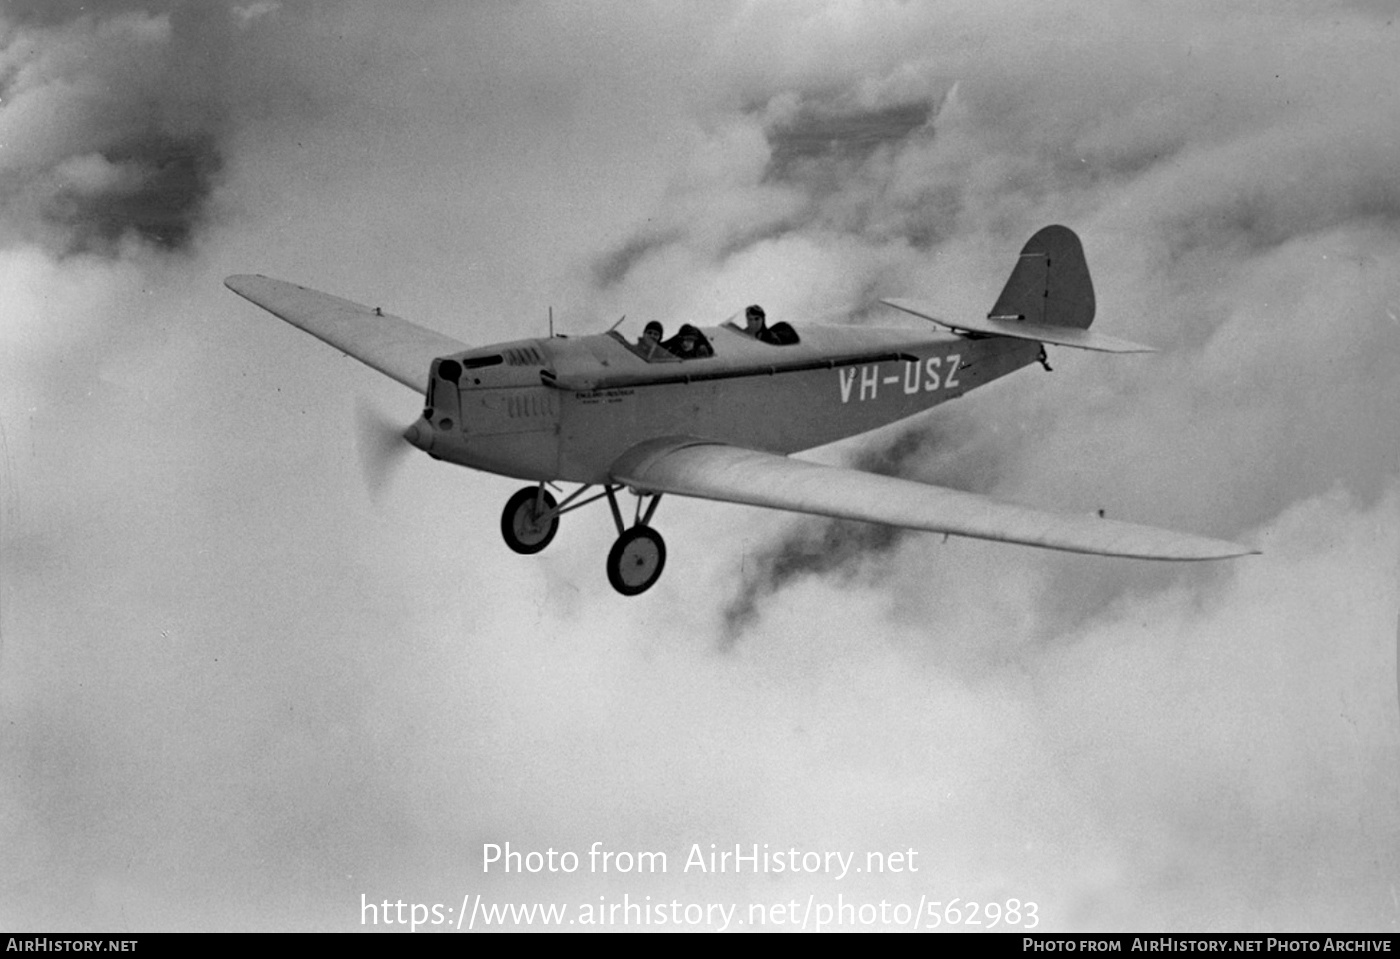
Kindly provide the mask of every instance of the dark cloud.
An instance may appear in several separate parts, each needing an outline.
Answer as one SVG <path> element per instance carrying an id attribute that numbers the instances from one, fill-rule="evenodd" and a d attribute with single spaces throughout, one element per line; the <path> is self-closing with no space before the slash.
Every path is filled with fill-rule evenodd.
<path id="1" fill-rule="evenodd" d="M 824 192 L 841 188 L 838 180 L 881 148 L 896 145 L 925 126 L 931 118 L 934 105 L 929 100 L 870 109 L 844 109 L 815 100 L 802 102 L 792 113 L 769 124 L 766 132 L 772 151 L 766 175 L 779 180 L 799 180 L 813 187 L 824 187 Z"/>
<path id="2" fill-rule="evenodd" d="M 215 217 L 215 196 L 227 164 L 231 140 L 252 121 L 311 115 L 344 87 L 349 65 L 323 85 L 297 53 L 311 25 L 305 9 L 284 10 L 280 4 L 133 3 L 19 4 L 0 10 L 0 132 L 6 147 L 0 158 L 0 244 L 36 243 L 57 254 L 117 255 L 127 243 L 158 253 L 187 250 Z"/>
<path id="3" fill-rule="evenodd" d="M 732 648 L 759 618 L 763 600 L 809 577 L 829 576 L 838 583 L 877 577 L 880 566 L 909 538 L 937 537 L 930 533 L 854 521 L 807 518 L 795 523 L 788 532 L 745 557 L 736 591 L 723 610 L 721 648 Z M 995 485 L 997 476 L 1008 468 L 1006 450 L 986 442 L 974 417 L 945 409 L 936 420 L 925 414 L 887 440 L 871 444 L 852 457 L 848 467 L 878 474 L 913 479 L 963 491 L 984 492 Z"/>
<path id="4" fill-rule="evenodd" d="M 818 91 L 790 106 L 781 95 L 772 102 L 752 107 L 743 116 L 764 143 L 764 164 L 754 170 L 754 186 L 772 185 L 788 196 L 784 211 L 771 217 L 736 216 L 727 225 L 727 234 L 705 254 L 719 262 L 766 242 L 823 231 L 838 231 L 847 236 L 868 235 L 883 242 L 900 242 L 925 250 L 945 235 L 952 223 L 945 205 L 950 197 L 941 189 L 932 203 L 926 197 L 902 198 L 903 218 L 896 224 L 884 216 L 882 186 L 890 176 L 889 168 L 901 147 L 922 145 L 932 138 L 936 99 L 926 98 L 877 107 L 858 102 L 851 91 Z M 690 193 L 685 189 L 673 190 L 674 210 L 662 220 L 673 225 L 660 229 L 648 223 L 593 264 L 593 279 L 602 288 L 618 285 L 648 256 L 672 246 L 684 247 L 698 240 L 694 226 L 678 215 Z M 852 183 L 871 183 L 872 191 L 864 196 Z"/>
<path id="5" fill-rule="evenodd" d="M 0 61 L 8 66 L 0 120 L 11 148 L 0 161 L 0 240 L 39 242 L 58 254 L 117 254 L 128 240 L 161 252 L 187 249 L 209 216 L 209 203 L 224 162 L 222 141 L 226 111 L 211 79 L 219 74 L 219 57 L 212 54 L 208 25 L 221 22 L 191 8 L 174 5 L 102 5 L 97 8 L 58 4 L 8 9 Z"/>
<path id="6" fill-rule="evenodd" d="M 848 582 L 867 564 L 896 548 L 908 531 L 895 527 L 838 520 L 804 520 L 790 533 L 746 556 L 740 570 L 741 581 L 737 595 L 728 601 L 722 613 L 721 649 L 730 649 L 741 639 L 744 631 L 758 621 L 761 601 L 787 586 L 808 576 L 832 576 L 837 583 Z"/>
<path id="7" fill-rule="evenodd" d="M 176 2 L 159 3 L 136 0 L 104 0 L 97 2 L 92 0 L 13 0 L 5 5 L 4 18 L 11 25 L 52 27 L 85 17 L 91 18 L 99 12 L 106 16 L 125 11 L 135 10 L 146 12 L 174 7 Z"/>
<path id="8" fill-rule="evenodd" d="M 61 253 L 114 253 L 125 239 L 133 237 L 165 252 L 187 249 L 208 213 L 208 203 L 223 161 L 212 134 L 199 134 L 179 139 L 157 132 L 146 137 L 128 140 L 91 156 L 94 163 L 107 164 L 118 170 L 116 186 L 93 190 L 69 185 L 56 188 L 43 213 L 46 220 L 60 227 L 58 235 L 66 245 Z"/>
<path id="9" fill-rule="evenodd" d="M 614 249 L 595 259 L 592 265 L 593 280 L 600 287 L 610 287 L 624 280 L 629 272 L 650 254 L 664 249 L 682 236 L 676 230 L 666 234 L 648 233 L 635 235 Z"/>

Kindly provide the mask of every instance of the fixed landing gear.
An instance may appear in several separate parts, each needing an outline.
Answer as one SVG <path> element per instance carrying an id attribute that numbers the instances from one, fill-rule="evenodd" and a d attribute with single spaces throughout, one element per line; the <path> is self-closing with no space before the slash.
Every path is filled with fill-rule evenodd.
<path id="1" fill-rule="evenodd" d="M 558 519 L 557 504 L 552 495 L 540 486 L 521 489 L 507 501 L 501 520 L 501 528 L 506 544 L 515 552 L 528 555 L 538 553 L 548 546 L 558 529 Z"/>
<path id="2" fill-rule="evenodd" d="M 609 581 L 618 592 L 626 596 L 634 596 L 645 592 L 658 580 L 665 566 L 666 552 L 663 538 L 648 525 L 660 501 L 661 494 L 651 494 L 651 500 L 643 516 L 642 503 L 647 494 L 635 490 L 637 501 L 633 524 L 630 528 L 625 528 L 612 486 L 605 486 L 605 491 L 619 535 L 608 556 L 607 569 Z"/>
<path id="3" fill-rule="evenodd" d="M 618 592 L 627 596 L 639 595 L 649 589 L 659 578 L 665 566 L 666 548 L 662 536 L 648 525 L 660 501 L 661 495 L 635 491 L 637 502 L 633 522 L 630 528 L 624 525 L 615 494 L 620 487 L 605 484 L 602 492 L 575 503 L 591 487 L 584 486 L 558 503 L 542 484 L 518 490 L 508 501 L 502 515 L 501 530 L 507 545 L 515 552 L 528 555 L 540 552 L 548 546 L 557 531 L 559 517 L 564 513 L 605 497 L 608 501 L 619 535 L 608 556 L 606 568 L 609 581 Z M 644 514 L 641 504 L 650 499 Z"/>
<path id="4" fill-rule="evenodd" d="M 623 533 L 616 541 L 609 554 L 607 561 L 607 572 L 610 583 L 620 593 L 626 596 L 634 596 L 646 591 L 658 580 L 665 566 L 666 552 L 664 541 L 658 532 L 646 526 L 634 526 Z"/>

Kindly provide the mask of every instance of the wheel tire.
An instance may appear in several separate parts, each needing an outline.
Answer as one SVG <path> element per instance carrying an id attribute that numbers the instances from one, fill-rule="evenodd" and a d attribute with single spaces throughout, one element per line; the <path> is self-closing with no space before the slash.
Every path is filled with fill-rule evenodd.
<path id="1" fill-rule="evenodd" d="M 610 583 L 620 593 L 627 596 L 639 595 L 651 587 L 659 578 L 665 566 L 666 552 L 664 541 L 659 533 L 647 526 L 636 526 L 623 533 L 614 544 L 607 559 L 607 572 Z"/>
<path id="2" fill-rule="evenodd" d="M 537 553 L 548 547 L 558 529 L 558 516 L 552 517 L 546 525 L 535 522 L 536 510 L 536 499 L 541 493 L 536 487 L 528 487 L 520 490 L 510 498 L 503 511 L 501 522 L 501 532 L 508 547 L 518 553 L 528 555 Z M 546 510 L 553 510 L 557 504 L 549 492 L 544 491 L 542 498 Z"/>

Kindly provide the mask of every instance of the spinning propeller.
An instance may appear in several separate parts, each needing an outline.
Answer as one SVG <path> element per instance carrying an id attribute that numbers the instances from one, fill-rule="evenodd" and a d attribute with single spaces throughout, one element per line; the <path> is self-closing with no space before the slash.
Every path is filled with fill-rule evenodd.
<path id="1" fill-rule="evenodd" d="M 396 472 L 413 448 L 409 434 L 416 430 L 416 426 L 404 427 L 388 418 L 384 413 L 362 401 L 357 402 L 356 415 L 357 426 L 356 447 L 367 491 L 375 505 L 379 505 Z"/>

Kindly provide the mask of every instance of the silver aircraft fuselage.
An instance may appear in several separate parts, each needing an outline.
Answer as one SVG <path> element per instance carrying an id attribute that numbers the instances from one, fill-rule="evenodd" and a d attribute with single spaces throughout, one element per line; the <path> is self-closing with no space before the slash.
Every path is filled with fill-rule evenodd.
<path id="1" fill-rule="evenodd" d="M 801 342 L 782 346 L 760 341 L 729 325 L 701 329 L 714 351 L 709 357 L 650 362 L 617 334 L 520 340 L 442 357 L 432 363 L 424 414 L 405 435 L 436 459 L 526 480 L 605 484 L 618 457 L 641 442 L 667 436 L 692 437 L 781 454 L 813 448 L 909 417 L 1032 363 L 1043 354 L 1039 342 L 998 337 L 978 339 L 948 333 L 852 327 L 799 327 Z"/>

